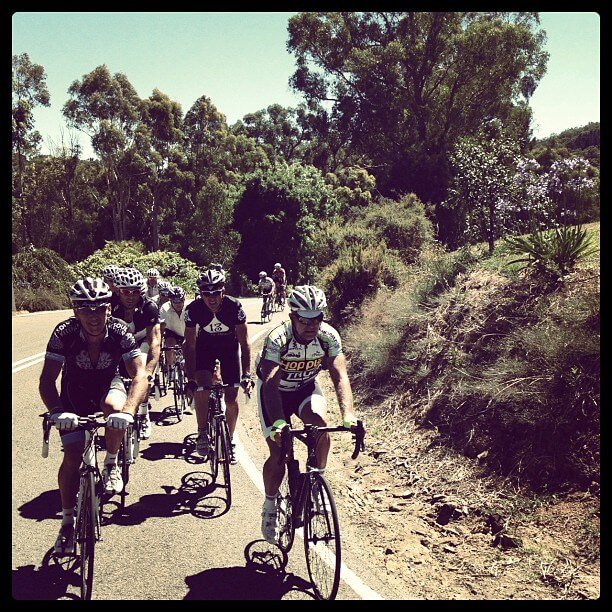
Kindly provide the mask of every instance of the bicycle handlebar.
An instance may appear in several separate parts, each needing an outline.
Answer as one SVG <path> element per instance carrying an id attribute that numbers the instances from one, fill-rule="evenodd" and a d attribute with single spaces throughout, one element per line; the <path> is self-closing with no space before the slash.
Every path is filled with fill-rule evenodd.
<path id="1" fill-rule="evenodd" d="M 101 427 L 106 426 L 106 419 L 104 416 L 103 412 L 100 411 L 86 416 L 79 416 L 79 422 L 78 426 L 70 430 L 72 432 L 86 430 L 92 430 Z M 50 429 L 55 425 L 51 422 L 51 413 L 45 411 L 45 413 L 38 415 L 43 418 L 42 426 L 43 428 L 43 435 L 42 458 L 48 458 Z"/>

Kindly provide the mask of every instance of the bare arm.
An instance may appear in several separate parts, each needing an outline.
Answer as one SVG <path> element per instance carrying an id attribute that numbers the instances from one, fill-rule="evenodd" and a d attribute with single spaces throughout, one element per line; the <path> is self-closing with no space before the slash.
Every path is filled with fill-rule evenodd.
<path id="1" fill-rule="evenodd" d="M 195 355 L 196 333 L 196 327 L 186 327 L 183 344 L 183 352 L 185 360 L 185 372 L 188 378 L 193 379 L 195 375 Z"/>
<path id="2" fill-rule="evenodd" d="M 251 350 L 249 341 L 247 323 L 236 325 L 236 333 L 241 351 L 241 363 L 243 375 L 250 372 L 251 356 Z"/>
<path id="3" fill-rule="evenodd" d="M 353 396 L 347 370 L 345 357 L 342 353 L 329 359 L 329 370 L 330 376 L 334 385 L 342 418 L 345 420 L 354 419 Z"/>
<path id="4" fill-rule="evenodd" d="M 144 399 L 146 391 L 148 387 L 147 375 L 147 371 L 140 358 L 139 357 L 126 360 L 125 364 L 128 374 L 132 380 L 129 388 L 126 402 L 121 412 L 129 413 L 134 416 L 139 405 Z"/>
<path id="5" fill-rule="evenodd" d="M 146 370 L 146 375 L 153 375 L 155 369 L 159 360 L 161 342 L 160 323 L 147 327 L 147 342 L 149 346 L 149 350 L 147 355 Z"/>
<path id="6" fill-rule="evenodd" d="M 50 359 L 45 359 L 42 372 L 39 381 L 39 392 L 42 400 L 50 413 L 61 405 L 59 395 L 56 386 L 56 381 L 62 369 L 62 363 L 58 361 Z"/>

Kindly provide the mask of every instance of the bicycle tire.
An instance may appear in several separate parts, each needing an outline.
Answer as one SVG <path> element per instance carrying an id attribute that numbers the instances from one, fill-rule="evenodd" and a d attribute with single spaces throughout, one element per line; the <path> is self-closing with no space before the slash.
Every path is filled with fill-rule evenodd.
<path id="1" fill-rule="evenodd" d="M 173 389 L 176 416 L 179 423 L 182 419 L 185 408 L 185 398 L 182 368 L 178 365 L 175 366 Z"/>
<path id="2" fill-rule="evenodd" d="M 315 472 L 308 475 L 309 480 L 304 510 L 304 545 L 307 567 L 316 597 L 321 600 L 331 600 L 335 599 L 339 586 L 341 565 L 341 546 L 338 517 L 334 500 L 329 484 L 321 474 Z"/>
<path id="3" fill-rule="evenodd" d="M 79 550 L 81 582 L 81 600 L 90 600 L 92 596 L 93 579 L 95 552 L 96 537 L 95 526 L 96 514 L 94 508 L 94 504 L 97 498 L 94 494 L 94 477 L 92 472 L 88 472 L 82 477 L 81 486 L 82 496 L 77 524 L 77 542 Z"/>
<path id="4" fill-rule="evenodd" d="M 294 543 L 296 524 L 296 511 L 289 484 L 289 470 L 285 469 L 285 474 L 281 482 L 277 499 L 278 521 L 278 536 L 277 545 L 283 552 L 288 553 L 291 549 Z"/>
<path id="5" fill-rule="evenodd" d="M 123 483 L 123 488 L 119 495 L 120 495 L 120 507 L 122 511 L 125 507 L 125 498 L 127 494 L 126 490 L 129 480 L 130 460 L 128 452 L 128 438 L 130 435 L 129 428 L 125 432 L 119 448 L 117 460 L 119 466 L 120 466 Z"/>
<path id="6" fill-rule="evenodd" d="M 225 418 L 221 418 L 217 420 L 217 427 L 215 449 L 215 453 L 217 456 L 217 464 L 222 466 L 223 478 L 223 487 L 227 490 L 226 497 L 227 511 L 231 506 L 231 476 L 230 472 L 231 450 L 231 440 L 228 425 Z"/>
<path id="7" fill-rule="evenodd" d="M 209 420 L 207 424 L 207 428 L 208 438 L 211 446 L 209 453 L 209 457 L 211 465 L 211 471 L 212 483 L 215 483 L 218 475 L 218 459 L 216 439 L 217 421 L 216 417 L 210 416 L 212 408 L 209 403 Z"/>

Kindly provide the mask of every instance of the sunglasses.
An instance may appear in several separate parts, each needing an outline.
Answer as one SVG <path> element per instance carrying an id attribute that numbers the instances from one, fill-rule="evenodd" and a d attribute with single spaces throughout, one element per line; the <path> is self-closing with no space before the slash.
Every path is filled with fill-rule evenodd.
<path id="1" fill-rule="evenodd" d="M 119 290 L 121 295 L 131 295 L 140 294 L 140 289 L 136 288 L 132 289 L 126 288 L 120 288 Z"/>
<path id="2" fill-rule="evenodd" d="M 323 318 L 323 314 L 322 313 L 316 317 L 308 318 L 297 315 L 296 316 L 297 319 L 301 324 L 306 325 L 310 325 L 314 323 L 318 324 L 322 322 Z"/>
<path id="3" fill-rule="evenodd" d="M 200 291 L 200 293 L 202 296 L 211 297 L 217 296 L 221 294 L 224 291 L 222 290 L 216 290 L 214 291 Z"/>
<path id="4" fill-rule="evenodd" d="M 77 307 L 74 308 L 75 311 L 81 314 L 89 314 L 94 315 L 92 314 L 101 315 L 107 313 L 107 304 L 91 307 L 87 306 Z"/>

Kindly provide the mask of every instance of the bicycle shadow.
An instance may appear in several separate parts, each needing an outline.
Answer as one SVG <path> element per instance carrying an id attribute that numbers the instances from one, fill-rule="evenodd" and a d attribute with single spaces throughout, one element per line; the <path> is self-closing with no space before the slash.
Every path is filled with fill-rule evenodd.
<path id="1" fill-rule="evenodd" d="M 244 567 L 213 568 L 185 578 L 185 582 L 190 590 L 183 599 L 187 600 L 255 600 L 316 599 L 311 591 L 311 584 L 296 575 L 286 572 L 287 555 L 274 546 L 263 540 L 255 540 L 247 545 L 245 552 L 246 563 Z"/>
<path id="2" fill-rule="evenodd" d="M 105 502 L 103 518 L 106 525 L 110 523 L 125 526 L 141 524 L 150 518 L 170 518 L 190 513 L 199 518 L 209 519 L 218 517 L 228 511 L 226 499 L 213 495 L 218 487 L 212 480 L 211 473 L 203 472 L 189 472 L 182 476 L 180 486 L 167 485 L 163 487 L 165 493 L 157 493 L 141 496 L 138 501 L 127 505 L 121 510 L 118 497 L 111 498 Z M 115 505 L 115 510 L 107 511 L 108 505 Z"/>
<path id="3" fill-rule="evenodd" d="M 32 519 L 40 522 L 47 519 L 61 518 L 61 502 L 59 489 L 54 489 L 43 492 L 35 498 L 21 505 L 18 510 L 22 518 Z"/>
<path id="4" fill-rule="evenodd" d="M 182 443 L 168 442 L 154 442 L 149 444 L 146 448 L 139 453 L 139 457 L 149 461 L 156 461 L 166 459 L 183 459 L 184 447 Z"/>
<path id="5" fill-rule="evenodd" d="M 75 556 L 67 557 L 59 557 L 54 554 L 52 546 L 45 555 L 38 569 L 33 565 L 20 566 L 12 571 L 12 595 L 15 600 L 42 600 L 75 599 L 80 600 L 80 596 L 74 593 L 68 593 L 68 587 L 72 586 L 80 588 L 80 576 L 78 572 L 78 560 Z"/>

